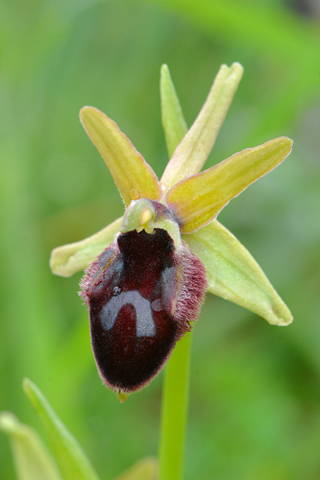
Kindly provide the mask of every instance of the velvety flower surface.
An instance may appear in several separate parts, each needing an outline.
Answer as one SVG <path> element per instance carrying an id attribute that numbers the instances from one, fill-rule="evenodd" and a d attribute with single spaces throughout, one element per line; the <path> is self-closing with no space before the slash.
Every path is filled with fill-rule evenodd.
<path id="1" fill-rule="evenodd" d="M 150 167 L 115 123 L 96 108 L 84 107 L 80 113 L 81 122 L 107 165 L 126 207 L 124 216 L 94 235 L 80 242 L 56 248 L 52 253 L 50 263 L 53 273 L 68 277 L 78 270 L 87 269 L 81 284 L 81 293 L 89 308 L 92 346 L 98 369 L 105 384 L 120 394 L 132 393 L 148 383 L 163 366 L 179 338 L 192 327 L 190 322 L 197 320 L 206 290 L 238 304 L 262 316 L 271 324 L 286 325 L 292 321 L 292 315 L 251 255 L 233 235 L 216 220 L 217 215 L 229 202 L 249 185 L 281 163 L 291 151 L 292 141 L 285 136 L 239 152 L 207 170 L 200 172 L 213 146 L 243 72 L 242 66 L 236 63 L 229 68 L 223 64 L 214 82 L 207 99 L 192 127 L 187 131 L 178 100 L 166 66 L 162 67 L 161 84 L 162 117 L 170 159 L 160 182 Z"/>

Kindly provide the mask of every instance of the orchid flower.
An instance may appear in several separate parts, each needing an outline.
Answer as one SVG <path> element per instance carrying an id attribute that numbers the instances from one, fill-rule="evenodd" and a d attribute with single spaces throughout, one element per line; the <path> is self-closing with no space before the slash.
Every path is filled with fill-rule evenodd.
<path id="1" fill-rule="evenodd" d="M 235 197 L 255 181 L 279 165 L 291 153 L 292 141 L 286 137 L 280 137 L 253 148 L 248 148 L 201 172 L 203 166 L 212 148 L 242 76 L 243 67 L 236 62 L 230 67 L 222 65 L 199 115 L 188 132 L 167 66 L 162 67 L 161 78 L 162 117 L 170 159 L 160 182 L 151 168 L 114 121 L 95 108 L 86 105 L 80 112 L 81 122 L 106 164 L 125 204 L 125 215 L 85 240 L 53 249 L 50 264 L 53 273 L 67 277 L 80 270 L 87 269 L 81 284 L 81 294 L 89 308 L 92 347 L 99 372 L 105 384 L 120 395 L 126 396 L 147 384 L 163 367 L 179 339 L 191 330 L 193 322 L 197 320 L 206 291 L 231 301 L 259 315 L 273 325 L 288 325 L 292 320 L 291 313 L 274 289 L 257 263 L 241 243 L 217 219 L 219 212 Z"/>

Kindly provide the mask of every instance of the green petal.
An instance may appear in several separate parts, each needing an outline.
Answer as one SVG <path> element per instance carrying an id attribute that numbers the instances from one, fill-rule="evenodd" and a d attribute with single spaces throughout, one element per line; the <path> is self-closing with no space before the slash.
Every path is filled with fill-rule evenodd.
<path id="1" fill-rule="evenodd" d="M 56 414 L 40 390 L 29 379 L 25 379 L 23 383 L 24 389 L 30 401 L 38 415 L 44 427 L 52 449 L 62 475 L 66 479 L 89 480 L 98 480 L 98 476 L 76 440 L 66 428 Z"/>
<path id="2" fill-rule="evenodd" d="M 9 435 L 15 462 L 17 477 L 20 480 L 62 480 L 57 468 L 45 446 L 35 430 L 32 428 L 19 422 L 15 416 L 9 412 L 2 412 L 0 415 L 0 429 Z"/>
<path id="3" fill-rule="evenodd" d="M 108 168 L 119 191 L 127 207 L 132 200 L 140 198 L 148 198 L 152 200 L 159 200 L 162 192 L 159 182 L 155 174 L 151 168 L 125 135 L 120 130 L 117 124 L 96 108 L 86 106 L 81 109 L 80 114 L 81 121 L 88 135 L 100 153 Z"/>
<path id="4" fill-rule="evenodd" d="M 157 480 L 157 471 L 158 469 L 157 460 L 151 457 L 148 457 L 137 462 L 128 470 L 116 478 L 116 480 Z"/>
<path id="5" fill-rule="evenodd" d="M 171 79 L 170 73 L 167 65 L 162 65 L 161 70 L 160 85 L 161 107 L 161 111 L 162 123 L 164 130 L 169 157 L 171 158 L 174 151 L 181 141 L 184 136 L 187 132 L 188 128 L 182 112 L 181 106 L 175 90 L 175 88 Z"/>
<path id="6" fill-rule="evenodd" d="M 115 235 L 119 232 L 122 224 L 122 217 L 121 217 L 97 233 L 81 241 L 55 248 L 51 254 L 50 263 L 50 267 L 53 273 L 64 277 L 68 277 L 74 274 L 75 272 L 86 269 L 89 265 L 104 249 L 110 245 L 114 239 Z"/>
<path id="7" fill-rule="evenodd" d="M 276 292 L 259 266 L 250 254 L 238 240 L 224 227 L 215 219 L 212 223 L 191 234 L 182 236 L 190 248 L 204 264 L 207 272 L 208 290 L 212 293 L 237 304 L 265 318 L 270 324 L 281 325 L 286 325 L 292 322 L 292 314 Z"/>
<path id="8" fill-rule="evenodd" d="M 200 172 L 211 151 L 224 120 L 240 81 L 243 73 L 243 67 L 238 63 L 234 63 L 230 68 L 225 65 L 222 65 L 215 79 L 206 101 L 192 126 L 181 142 L 178 146 L 166 168 L 161 181 L 166 190 L 183 179 Z"/>
<path id="9" fill-rule="evenodd" d="M 190 233 L 209 223 L 231 199 L 235 197 L 256 180 L 270 171 L 282 162 L 290 154 L 292 147 L 292 140 L 286 137 L 280 137 L 253 148 L 246 149 L 232 156 L 213 167 L 199 174 L 186 179 L 174 186 L 168 193 L 166 197 L 167 204 L 179 220 L 182 233 Z"/>

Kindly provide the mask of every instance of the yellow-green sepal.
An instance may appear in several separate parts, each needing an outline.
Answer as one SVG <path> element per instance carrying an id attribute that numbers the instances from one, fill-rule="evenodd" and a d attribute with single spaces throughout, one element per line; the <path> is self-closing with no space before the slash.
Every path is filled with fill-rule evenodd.
<path id="1" fill-rule="evenodd" d="M 243 74 L 243 67 L 238 63 L 234 63 L 230 68 L 225 65 L 222 65 L 215 79 L 208 96 L 197 118 L 189 130 L 175 150 L 171 159 L 167 166 L 161 179 L 161 183 L 166 191 L 174 185 L 183 179 L 200 172 L 211 151 L 226 115 Z M 165 70 L 163 73 L 163 82 L 167 87 L 165 91 L 168 91 L 168 98 L 175 98 L 175 94 L 173 86 L 170 89 L 171 79 Z M 175 114 L 176 118 L 180 119 L 180 115 Z M 178 102 L 174 100 L 173 105 Z M 172 123 L 176 121 L 174 117 Z"/>
<path id="2" fill-rule="evenodd" d="M 57 467 L 47 449 L 39 436 L 35 430 L 29 426 L 21 423 L 11 412 L 2 412 L 0 415 L 0 429 L 8 435 L 11 441 L 11 446 L 18 480 L 63 480 Z"/>
<path id="3" fill-rule="evenodd" d="M 252 183 L 279 165 L 289 154 L 292 148 L 292 140 L 286 137 L 280 137 L 253 148 L 249 148 L 233 155 L 210 169 L 181 181 L 170 190 L 166 196 L 167 205 L 174 213 L 179 222 L 182 233 L 191 233 L 213 220 L 227 203 L 239 194 Z"/>
<path id="4" fill-rule="evenodd" d="M 86 269 L 93 260 L 106 248 L 112 243 L 116 235 L 119 231 L 121 227 L 123 218 L 121 217 L 97 233 L 81 241 L 57 247 L 52 251 L 50 259 L 50 267 L 53 273 L 60 276 L 68 277 L 79 271 Z"/>
<path id="5" fill-rule="evenodd" d="M 148 198 L 152 200 L 159 200 L 161 196 L 162 192 L 160 184 L 154 172 L 123 132 L 119 128 L 117 124 L 103 113 L 94 107 L 86 106 L 80 110 L 80 119 L 88 135 L 98 150 L 106 164 L 121 195 L 127 207 L 132 200 L 140 198 Z"/>
<path id="6" fill-rule="evenodd" d="M 210 224 L 191 234 L 182 236 L 192 251 L 203 263 L 206 269 L 208 284 L 208 291 L 227 300 L 231 301 L 263 317 L 271 324 L 284 326 L 291 323 L 293 318 L 288 308 L 274 289 L 260 267 L 243 245 L 223 226 L 215 219 Z"/>

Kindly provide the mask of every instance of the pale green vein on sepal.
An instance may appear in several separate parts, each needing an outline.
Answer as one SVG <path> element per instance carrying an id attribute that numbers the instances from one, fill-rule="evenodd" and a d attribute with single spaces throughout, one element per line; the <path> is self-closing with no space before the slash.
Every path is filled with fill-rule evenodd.
<path id="1" fill-rule="evenodd" d="M 83 240 L 55 248 L 51 253 L 50 262 L 50 267 L 53 273 L 60 276 L 68 277 L 79 271 L 86 269 L 93 260 L 107 247 L 112 243 L 122 224 L 123 217 L 116 220 L 100 231 L 93 235 Z"/>
<path id="2" fill-rule="evenodd" d="M 161 66 L 160 85 L 161 109 L 161 116 L 169 158 L 171 158 L 174 151 L 188 130 L 186 122 L 184 118 L 181 106 L 173 83 L 171 77 L 168 66 L 165 64 Z"/>
<path id="3" fill-rule="evenodd" d="M 58 417 L 42 393 L 35 384 L 28 379 L 24 379 L 23 385 L 25 392 L 39 417 L 44 427 L 51 447 L 63 478 L 66 479 L 89 480 L 98 480 L 98 476 L 78 443 Z"/>
<path id="4" fill-rule="evenodd" d="M 18 480 L 62 480 L 57 467 L 54 462 L 41 439 L 35 430 L 30 426 L 20 423 L 18 419 L 10 412 L 2 412 L 0 415 L 0 429 L 9 436 Z"/>
<path id="5" fill-rule="evenodd" d="M 208 291 L 216 295 L 233 302 L 265 318 L 270 324 L 279 325 L 286 325 L 292 322 L 293 318 L 288 308 L 274 289 L 260 267 L 243 245 L 223 226 L 216 219 L 208 225 L 191 234 L 182 236 L 192 251 L 203 263 L 207 271 Z"/>
<path id="6" fill-rule="evenodd" d="M 200 172 L 211 151 L 221 127 L 243 74 L 243 67 L 238 63 L 234 63 L 230 68 L 225 65 L 221 66 L 212 86 L 208 96 L 197 118 L 174 152 L 172 157 L 166 168 L 161 180 L 162 184 L 166 190 L 183 179 Z"/>
<path id="7" fill-rule="evenodd" d="M 161 187 L 156 175 L 150 166 L 136 149 L 126 135 L 121 131 L 116 123 L 99 110 L 93 107 L 85 106 L 80 110 L 80 119 L 83 126 L 88 135 L 98 150 L 109 170 L 126 206 L 133 200 L 140 198 L 148 198 L 152 200 L 159 200 L 162 193 Z"/>
<path id="8" fill-rule="evenodd" d="M 136 462 L 130 469 L 118 476 L 115 480 L 157 480 L 158 463 L 156 459 L 152 457 L 147 457 Z"/>

